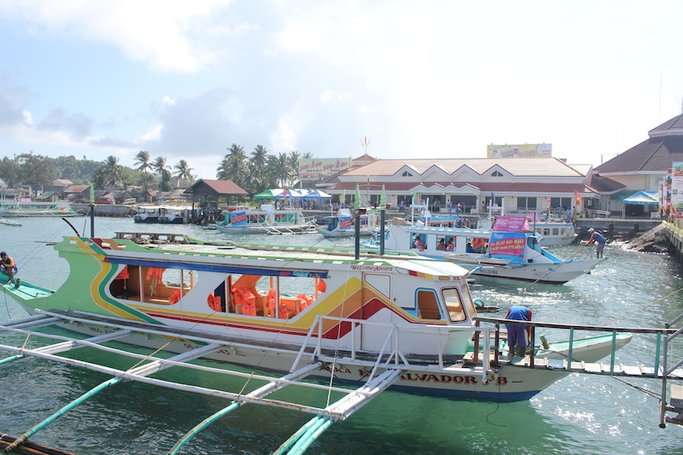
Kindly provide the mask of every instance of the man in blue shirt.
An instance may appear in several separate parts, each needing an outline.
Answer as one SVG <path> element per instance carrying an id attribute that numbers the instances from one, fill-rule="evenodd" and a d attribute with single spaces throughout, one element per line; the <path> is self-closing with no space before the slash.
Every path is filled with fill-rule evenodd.
<path id="1" fill-rule="evenodd" d="M 606 238 L 599 231 L 595 231 L 592 227 L 588 231 L 591 235 L 591 236 L 586 245 L 596 244 L 596 258 L 602 258 L 606 242 L 607 242 Z"/>
<path id="2" fill-rule="evenodd" d="M 518 355 L 523 357 L 526 353 L 526 348 L 528 344 L 528 339 L 531 331 L 529 326 L 525 326 L 520 324 L 506 324 L 507 336 L 508 338 L 507 342 L 510 356 Z M 523 321 L 531 321 L 532 313 L 530 309 L 525 306 L 517 305 L 513 305 L 509 309 L 504 319 Z"/>

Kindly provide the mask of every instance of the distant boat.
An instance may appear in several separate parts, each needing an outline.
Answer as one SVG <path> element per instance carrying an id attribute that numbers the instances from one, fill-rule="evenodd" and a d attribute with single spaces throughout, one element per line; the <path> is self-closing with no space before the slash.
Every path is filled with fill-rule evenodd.
<path id="1" fill-rule="evenodd" d="M 187 206 L 139 206 L 137 214 L 133 217 L 134 223 L 140 223 L 179 224 L 185 224 L 189 222 L 191 208 Z"/>
<path id="2" fill-rule="evenodd" d="M 413 224 L 392 224 L 387 226 L 385 233 L 385 247 L 390 250 L 414 252 L 424 256 L 448 260 L 470 269 L 472 274 L 492 279 L 521 280 L 555 284 L 562 284 L 591 271 L 603 260 L 593 258 L 564 260 L 554 255 L 539 245 L 537 235 L 529 230 L 525 223 L 524 217 L 512 217 L 498 216 L 498 222 L 507 221 L 509 229 L 505 229 L 498 224 L 492 230 L 431 226 L 420 222 Z M 370 248 L 379 248 L 379 235 L 377 231 L 371 242 L 364 245 Z M 514 229 L 513 223 L 522 222 Z"/>
<path id="3" fill-rule="evenodd" d="M 0 224 L 12 226 L 23 226 L 19 223 L 5 218 L 0 218 Z"/>
<path id="4" fill-rule="evenodd" d="M 79 214 L 64 203 L 56 202 L 40 203 L 42 202 L 9 202 L 5 201 L 0 204 L 0 217 L 66 217 L 79 216 Z"/>
<path id="5" fill-rule="evenodd" d="M 291 209 L 277 210 L 271 205 L 262 205 L 260 209 L 255 209 L 244 206 L 238 206 L 222 212 L 223 219 L 215 223 L 216 229 L 224 233 L 245 234 L 253 234 L 284 233 L 284 231 L 291 233 L 298 233 L 314 231 L 315 227 L 313 220 L 306 219 L 302 210 L 296 209 Z"/>
<path id="6" fill-rule="evenodd" d="M 355 219 L 352 214 L 350 209 L 346 208 L 340 208 L 336 215 L 325 217 L 323 225 L 318 227 L 318 232 L 326 238 L 332 238 L 353 237 L 355 234 Z M 359 236 L 370 236 L 374 228 L 375 214 L 360 215 L 360 223 Z"/>

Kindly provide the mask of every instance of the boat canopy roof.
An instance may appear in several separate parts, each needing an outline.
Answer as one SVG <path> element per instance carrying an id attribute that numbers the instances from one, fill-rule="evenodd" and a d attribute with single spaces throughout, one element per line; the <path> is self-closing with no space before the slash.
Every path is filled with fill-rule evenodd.
<path id="1" fill-rule="evenodd" d="M 292 275 L 293 271 L 306 271 L 309 276 L 325 276 L 318 272 L 333 270 L 346 270 L 374 272 L 391 272 L 393 268 L 400 273 L 436 279 L 443 277 L 465 277 L 468 271 L 454 263 L 439 261 L 413 254 L 407 255 L 391 255 L 363 254 L 356 261 L 352 250 L 340 252 L 339 248 L 279 246 L 211 244 L 162 244 L 140 245 L 128 239 L 124 240 L 95 239 L 93 247 L 106 256 L 108 262 L 156 266 L 162 260 L 167 267 L 214 270 L 235 273 L 256 267 L 269 271 L 263 275 Z M 110 242 L 116 242 L 116 247 Z"/>

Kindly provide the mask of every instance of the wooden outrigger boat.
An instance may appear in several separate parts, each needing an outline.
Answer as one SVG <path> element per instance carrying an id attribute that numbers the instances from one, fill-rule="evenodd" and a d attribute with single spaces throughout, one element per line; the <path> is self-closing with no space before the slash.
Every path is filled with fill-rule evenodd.
<path id="1" fill-rule="evenodd" d="M 576 258 L 562 259 L 539 245 L 537 234 L 527 231 L 502 231 L 483 229 L 471 229 L 421 223 L 394 223 L 387 227 L 384 235 L 386 248 L 397 251 L 412 251 L 424 256 L 443 259 L 454 262 L 471 270 L 473 274 L 486 279 L 503 280 L 518 280 L 554 284 L 563 284 L 584 274 L 590 273 L 604 258 Z M 377 250 L 379 243 L 379 233 L 376 229 L 373 239 L 364 245 L 369 248 Z"/>
<path id="2" fill-rule="evenodd" d="M 124 380 L 133 380 L 231 399 L 230 410 L 247 403 L 266 404 L 312 413 L 317 416 L 292 440 L 283 444 L 283 450 L 303 449 L 334 421 L 345 419 L 388 387 L 410 392 L 500 401 L 526 400 L 572 372 L 571 363 L 594 362 L 629 342 L 630 334 L 614 333 L 568 344 L 539 347 L 530 357 L 510 357 L 503 354 L 499 323 L 481 325 L 469 290 L 466 270 L 453 263 L 408 255 L 403 256 L 351 255 L 325 248 L 255 247 L 203 242 L 180 235 L 135 233 L 111 238 L 66 237 L 54 247 L 69 264 L 71 274 L 57 291 L 24 281 L 0 286 L 34 316 L 0 325 L 0 333 L 18 333 L 44 337 L 35 330 L 53 324 L 90 338 L 72 339 L 41 347 L 0 345 L 0 349 L 16 354 L 0 361 L 2 365 L 26 356 L 35 356 L 107 373 L 114 377 L 69 405 L 73 407 L 103 389 Z M 283 377 L 272 377 L 226 370 L 221 372 L 266 381 L 265 385 L 249 393 L 218 390 L 155 379 L 149 376 L 171 366 L 206 369 L 186 362 L 199 357 L 284 373 Z M 84 345 L 135 357 L 148 362 L 124 371 L 55 355 Z M 270 393 L 290 385 L 329 389 L 346 395 L 323 408 L 267 398 Z M 178 353 L 170 359 L 128 353 L 102 345 L 111 340 Z M 224 410 L 193 429 L 178 445 L 178 449 L 205 426 L 228 411 Z M 17 439 L 15 447 L 56 418 L 51 417 Z M 330 375 L 337 381 L 360 384 L 358 390 L 333 387 Z M 327 386 L 300 381 L 305 377 L 326 378 Z M 564 359 L 566 367 L 551 366 L 543 357 Z"/>
<path id="3" fill-rule="evenodd" d="M 215 228 L 221 232 L 231 234 L 270 234 L 293 233 L 315 232 L 316 228 L 314 220 L 306 218 L 302 210 L 296 209 L 289 209 L 277 210 L 271 205 L 263 205 L 258 209 L 247 207 L 236 207 L 222 212 L 223 219 L 215 223 Z"/>

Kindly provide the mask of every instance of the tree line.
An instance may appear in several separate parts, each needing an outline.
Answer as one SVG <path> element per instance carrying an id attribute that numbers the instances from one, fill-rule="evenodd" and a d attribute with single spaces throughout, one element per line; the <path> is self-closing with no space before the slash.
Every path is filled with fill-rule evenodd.
<path id="1" fill-rule="evenodd" d="M 137 186 L 147 190 L 172 191 L 175 182 L 185 183 L 183 187 L 193 183 L 196 178 L 188 162 L 182 158 L 172 167 L 164 156 L 152 157 L 149 152 L 143 150 L 136 154 L 133 167 L 128 167 L 120 164 L 118 157 L 111 155 L 102 162 L 90 160 L 85 157 L 78 159 L 73 156 L 62 156 L 55 158 L 32 153 L 24 153 L 11 158 L 3 157 L 0 161 L 0 178 L 10 188 L 26 185 L 37 186 L 50 186 L 55 179 L 69 179 L 75 184 L 93 184 L 96 189 L 123 189 L 132 186 Z M 258 145 L 248 154 L 243 146 L 233 143 L 228 149 L 216 172 L 216 179 L 231 180 L 251 194 L 256 194 L 268 188 L 281 187 L 290 187 L 298 179 L 299 159 L 312 157 L 309 153 L 301 155 L 296 151 L 271 155 L 265 146 Z"/>

